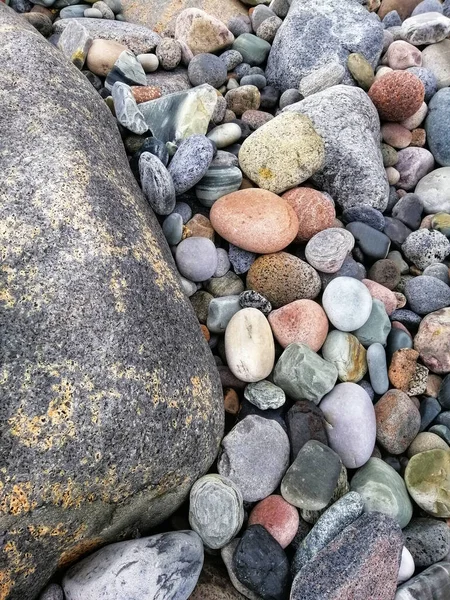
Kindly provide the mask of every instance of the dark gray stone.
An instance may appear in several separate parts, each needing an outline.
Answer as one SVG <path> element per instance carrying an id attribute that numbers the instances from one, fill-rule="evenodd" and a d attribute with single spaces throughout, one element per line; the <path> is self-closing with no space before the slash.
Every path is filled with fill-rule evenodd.
<path id="1" fill-rule="evenodd" d="M 411 229 L 399 220 L 391 217 L 385 217 L 385 227 L 383 231 L 385 235 L 387 235 L 395 247 L 400 248 L 406 239 L 411 233 Z"/>
<path id="2" fill-rule="evenodd" d="M 236 576 L 244 586 L 265 600 L 284 600 L 288 595 L 290 581 L 288 560 L 284 551 L 279 544 L 262 525 L 252 525 L 245 531 L 236 548 L 233 557 L 233 565 Z"/>
<path id="3" fill-rule="evenodd" d="M 450 88 L 442 88 L 432 98 L 429 104 L 429 109 L 425 123 L 425 128 L 427 135 L 427 140 L 429 148 L 433 155 L 436 162 L 442 166 L 450 166 Z"/>
<path id="4" fill-rule="evenodd" d="M 443 380 L 440 387 L 438 394 L 438 400 L 441 406 L 446 409 L 450 409 L 450 375 L 447 375 Z"/>
<path id="5" fill-rule="evenodd" d="M 51 584 L 46 587 L 40 595 L 38 600 L 64 600 L 64 595 L 63 590 L 60 585 L 56 584 Z"/>
<path id="6" fill-rule="evenodd" d="M 237 66 L 243 62 L 243 58 L 240 52 L 236 50 L 228 50 L 224 52 L 218 57 L 224 62 L 226 67 L 227 71 L 233 71 Z"/>
<path id="7" fill-rule="evenodd" d="M 325 418 L 321 410 L 314 403 L 307 400 L 299 400 L 287 412 L 285 418 L 286 425 L 291 447 L 291 462 L 294 461 L 302 447 L 311 439 L 318 441 L 325 445 L 328 445 L 328 441 L 325 428 Z"/>
<path id="8" fill-rule="evenodd" d="M 194 531 L 178 531 L 160 534 L 149 537 L 112 544 L 101 549 L 69 569 L 63 580 L 63 588 L 67 600 L 85 600 L 89 598 L 107 598 L 111 600 L 124 600 L 124 598 L 138 598 L 142 600 L 151 600 L 157 597 L 179 599 L 188 598 L 196 585 L 202 569 L 204 553 L 202 540 Z"/>
<path id="9" fill-rule="evenodd" d="M 250 74 L 241 78 L 240 83 L 241 86 L 246 85 L 252 85 L 256 87 L 261 91 L 267 84 L 266 78 L 262 75 L 258 74 Z"/>
<path id="10" fill-rule="evenodd" d="M 196 134 L 189 137 L 182 142 L 179 147 L 169 166 L 169 172 L 172 177 L 175 189 L 177 195 L 184 193 L 196 185 L 204 176 L 207 172 L 213 158 L 214 150 L 213 145 L 209 139 L 203 135 Z"/>
<path id="11" fill-rule="evenodd" d="M 30 12 L 34 5 L 33 3 L 28 0 L 10 0 L 9 5 L 13 10 L 19 13 L 23 13 Z"/>
<path id="12" fill-rule="evenodd" d="M 401 323 L 407 327 L 418 327 L 422 319 L 418 314 L 410 310 L 406 309 L 397 309 L 391 313 L 390 318 L 391 321 L 397 321 Z"/>
<path id="13" fill-rule="evenodd" d="M 329 273 L 319 273 L 322 283 L 322 287 L 324 291 L 330 282 L 338 277 L 342 277 L 343 276 L 355 278 L 359 280 L 365 279 L 367 274 L 365 267 L 360 263 L 354 260 L 352 256 L 348 255 L 345 259 L 341 267 L 337 272 L 328 274 Z"/>
<path id="14" fill-rule="evenodd" d="M 363 515 L 347 527 L 310 561 L 303 568 L 294 579 L 290 597 L 291 600 L 342 600 L 347 597 L 383 600 L 392 600 L 395 594 L 403 542 L 402 533 L 397 523 L 383 514 L 376 513 Z"/>
<path id="15" fill-rule="evenodd" d="M 411 279 L 406 283 L 405 290 L 405 295 L 408 301 L 410 308 L 416 313 L 420 315 L 425 315 L 450 305 L 450 287 L 440 280 L 434 277 L 426 276 L 419 276 Z"/>
<path id="16" fill-rule="evenodd" d="M 413 557 L 416 567 L 427 567 L 444 559 L 450 551 L 450 531 L 446 523 L 437 519 L 427 518 L 418 518 L 412 520 L 403 531 L 405 538 L 405 545 Z"/>
<path id="17" fill-rule="evenodd" d="M 270 53 L 266 70 L 269 82 L 283 91 L 290 88 L 297 88 L 302 78 L 330 62 L 338 62 L 346 68 L 349 53 L 361 53 L 369 62 L 375 68 L 382 51 L 383 41 L 383 27 L 379 20 L 372 18 L 366 9 L 351 0 L 344 0 L 337 4 L 331 0 L 292 0 L 289 13 L 278 31 Z M 346 71 L 344 83 L 351 85 L 354 83 L 350 74 Z"/>
<path id="18" fill-rule="evenodd" d="M 191 59 L 188 68 L 188 76 L 190 81 L 193 86 L 199 86 L 203 84 L 208 84 L 215 88 L 219 88 L 227 79 L 227 67 L 223 60 L 213 54 L 206 53 L 202 54 L 198 54 Z"/>
<path id="19" fill-rule="evenodd" d="M 2 62 L 0 88 L 10 90 L 3 99 L 0 126 L 7 150 L 0 157 L 2 244 L 6 250 L 2 258 L 1 290 L 7 300 L 2 313 L 2 372 L 8 373 L 8 387 L 3 390 L 0 410 L 2 471 L 1 504 L 9 508 L 0 517 L 3 582 L 9 582 L 8 600 L 35 599 L 58 567 L 103 544 L 150 529 L 166 518 L 183 502 L 193 482 L 208 469 L 216 454 L 223 429 L 223 403 L 217 369 L 180 284 L 173 260 L 156 219 L 132 176 L 113 115 L 83 75 L 22 18 L 0 2 Z M 39 531 L 64 531 L 64 535 L 43 535 Z"/>
<path id="20" fill-rule="evenodd" d="M 450 562 L 446 561 L 442 561 L 430 567 L 418 575 L 409 580 L 398 588 L 395 598 L 395 600 L 448 600 L 450 593 Z"/>
<path id="21" fill-rule="evenodd" d="M 380 148 L 380 123 L 377 111 L 365 92 L 361 89 L 343 85 L 337 85 L 311 96 L 297 103 L 285 107 L 284 112 L 299 112 L 307 115 L 312 121 L 315 129 L 325 142 L 325 160 L 322 169 L 313 175 L 312 180 L 320 190 L 327 192 L 344 209 L 362 204 L 369 204 L 380 211 L 384 211 L 388 202 L 389 189 Z M 344 0 L 351 3 L 352 10 L 358 7 L 351 0 Z"/>
<path id="22" fill-rule="evenodd" d="M 141 153 L 139 161 L 140 179 L 143 192 L 154 212 L 159 215 L 167 215 L 174 211 L 176 200 L 174 184 L 170 174 L 167 169 L 158 157 L 148 152 Z"/>
<path id="23" fill-rule="evenodd" d="M 444 425 L 434 425 L 428 429 L 429 432 L 434 433 L 443 439 L 446 443 L 450 445 L 450 429 Z"/>
<path id="24" fill-rule="evenodd" d="M 366 205 L 362 204 L 358 206 L 351 207 L 343 211 L 342 218 L 345 223 L 350 223 L 356 221 L 364 223 L 377 230 L 382 232 L 385 226 L 385 219 L 382 213 L 368 204 Z"/>
<path id="25" fill-rule="evenodd" d="M 419 432 L 422 432 L 426 430 L 440 413 L 442 409 L 440 402 L 436 398 L 430 397 L 424 397 L 420 403 L 419 411 L 421 416 L 421 423 L 420 427 Z"/>
<path id="26" fill-rule="evenodd" d="M 392 216 L 402 222 L 412 230 L 418 229 L 422 220 L 423 207 L 419 197 L 413 193 L 409 193 L 399 199 L 399 200 L 392 209 Z"/>
<path id="27" fill-rule="evenodd" d="M 346 229 L 351 232 L 354 237 L 357 244 L 365 256 L 373 260 L 383 259 L 386 258 L 390 248 L 390 241 L 389 237 L 380 231 L 371 227 L 365 223 L 355 221 L 347 225 Z"/>
<path id="28" fill-rule="evenodd" d="M 386 30 L 387 29 L 391 27 L 398 27 L 402 25 L 402 20 L 396 10 L 390 10 L 385 16 L 382 20 L 382 23 Z"/>
<path id="29" fill-rule="evenodd" d="M 244 250 L 230 243 L 229 248 L 228 256 L 231 264 L 236 274 L 240 275 L 241 274 L 247 273 L 251 266 L 253 264 L 257 257 L 255 253 Z"/>

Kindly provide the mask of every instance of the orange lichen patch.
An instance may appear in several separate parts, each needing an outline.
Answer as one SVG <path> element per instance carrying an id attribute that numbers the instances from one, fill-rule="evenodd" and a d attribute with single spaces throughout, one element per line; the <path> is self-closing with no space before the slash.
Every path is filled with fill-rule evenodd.
<path id="1" fill-rule="evenodd" d="M 6 556 L 6 560 L 9 566 L 11 572 L 27 577 L 35 572 L 36 568 L 33 563 L 31 552 L 23 552 L 19 551 L 16 545 L 13 541 L 7 541 L 3 547 L 3 551 Z"/>
<path id="2" fill-rule="evenodd" d="M 62 553 L 58 563 L 58 568 L 62 568 L 68 566 L 84 555 L 94 550 L 104 543 L 103 539 L 99 537 L 95 537 L 97 538 L 87 539 L 80 542 L 71 548 Z"/>
<path id="3" fill-rule="evenodd" d="M 18 515 L 24 514 L 29 512 L 37 506 L 36 502 L 30 499 L 32 488 L 31 482 L 27 482 L 13 485 L 12 489 L 9 493 L 5 493 L 0 504 L 0 511 L 7 514 Z"/>
<path id="4" fill-rule="evenodd" d="M 5 570 L 0 570 L 0 600 L 7 600 L 12 589 L 13 584 L 10 573 Z"/>
<path id="5" fill-rule="evenodd" d="M 269 179 L 273 178 L 273 172 L 267 167 L 259 169 L 259 173 L 260 177 L 265 179 Z"/>
<path id="6" fill-rule="evenodd" d="M 210 337 L 210 333 L 208 329 L 205 325 L 201 325 L 201 330 L 203 335 L 207 342 L 208 340 L 209 342 L 211 335 Z"/>
<path id="7" fill-rule="evenodd" d="M 53 527 L 44 524 L 38 525 L 30 525 L 26 528 L 34 539 L 39 539 L 47 537 L 65 537 L 68 533 L 67 529 L 63 523 L 59 523 Z"/>

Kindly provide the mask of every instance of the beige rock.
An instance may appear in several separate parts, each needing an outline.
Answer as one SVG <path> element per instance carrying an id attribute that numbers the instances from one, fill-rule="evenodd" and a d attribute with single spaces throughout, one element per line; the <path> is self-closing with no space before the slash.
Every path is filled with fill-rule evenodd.
<path id="1" fill-rule="evenodd" d="M 410 458 L 415 455 L 425 451 L 436 449 L 449 450 L 450 448 L 442 438 L 435 434 L 431 432 L 420 432 L 416 437 L 407 450 L 407 457 Z"/>
<path id="2" fill-rule="evenodd" d="M 272 371 L 275 359 L 275 347 L 272 332 L 269 324 L 262 312 L 254 308 L 244 308 L 232 317 L 225 331 L 225 349 L 228 366 L 233 374 L 239 379 L 246 382 L 255 382 L 266 378 Z"/>
<path id="3" fill-rule="evenodd" d="M 87 54 L 86 65 L 90 71 L 97 75 L 105 77 L 112 68 L 122 52 L 128 50 L 127 47 L 113 40 L 95 39 L 92 44 Z"/>
<path id="4" fill-rule="evenodd" d="M 309 178 L 322 167 L 325 155 L 323 139 L 317 134 L 309 117 L 298 113 L 282 113 L 258 129 L 245 140 L 239 152 L 239 165 L 246 175 L 260 187 L 276 193 L 280 193 L 300 184 Z"/>
<path id="5" fill-rule="evenodd" d="M 427 46 L 422 53 L 422 66 L 431 70 L 436 77 L 438 90 L 450 85 L 450 39 L 446 39 L 438 43 Z"/>
<path id="6" fill-rule="evenodd" d="M 450 308 L 445 308 L 426 315 L 423 319 L 420 324 L 418 332 L 414 339 L 414 348 L 419 352 L 420 358 L 425 365 L 434 373 L 439 374 L 446 374 L 450 372 Z"/>
<path id="7" fill-rule="evenodd" d="M 189 8 L 182 11 L 177 18 L 175 28 L 175 38 L 186 43 L 194 55 L 202 53 L 213 53 L 228 47 L 233 43 L 234 37 L 222 21 L 201 10 L 194 8 Z"/>

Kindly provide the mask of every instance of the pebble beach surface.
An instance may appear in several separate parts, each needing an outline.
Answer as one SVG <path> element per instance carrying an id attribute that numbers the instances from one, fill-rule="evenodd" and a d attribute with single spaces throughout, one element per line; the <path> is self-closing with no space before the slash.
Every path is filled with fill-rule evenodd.
<path id="1" fill-rule="evenodd" d="M 225 429 L 215 464 L 195 482 L 184 504 L 156 531 L 137 531 L 135 538 L 109 544 L 58 572 L 38 600 L 232 600 L 450 600 L 450 1 L 430 0 L 321 0 L 223 1 L 233 16 L 222 21 L 207 3 L 173 3 L 173 18 L 159 31 L 127 19 L 127 1 L 9 0 L 11 6 L 85 76 L 115 118 L 124 146 L 110 151 L 126 153 L 129 165 L 161 227 L 187 298 L 219 371 L 224 394 Z"/>

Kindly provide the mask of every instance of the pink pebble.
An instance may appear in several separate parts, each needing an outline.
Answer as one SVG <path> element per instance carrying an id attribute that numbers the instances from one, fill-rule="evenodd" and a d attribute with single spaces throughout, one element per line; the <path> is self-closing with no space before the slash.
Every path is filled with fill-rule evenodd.
<path id="1" fill-rule="evenodd" d="M 394 293 L 390 290 L 384 286 L 374 281 L 367 279 L 363 279 L 362 282 L 368 289 L 372 297 L 380 300 L 385 306 L 386 311 L 389 316 L 397 307 L 397 299 Z"/>
<path id="2" fill-rule="evenodd" d="M 328 320 L 325 312 L 318 303 L 308 299 L 299 299 L 269 313 L 268 319 L 274 335 L 277 340 L 283 348 L 287 347 L 290 343 L 303 343 L 309 346 L 313 351 L 317 352 L 323 345 L 327 336 L 329 327 Z"/>
<path id="3" fill-rule="evenodd" d="M 420 67 L 422 64 L 422 54 L 419 49 L 405 41 L 397 40 L 390 45 L 382 61 L 383 65 L 387 65 L 394 70 L 403 70 L 409 67 Z"/>
<path id="4" fill-rule="evenodd" d="M 278 542 L 282 548 L 286 548 L 294 538 L 299 526 L 299 515 L 297 509 L 286 501 L 279 495 L 271 495 L 256 504 L 250 514 L 248 524 L 249 525 L 261 524 Z"/>
<path id="5" fill-rule="evenodd" d="M 401 122 L 400 125 L 401 125 L 411 131 L 417 128 L 421 125 L 427 114 L 428 108 L 427 103 L 423 102 L 419 109 L 410 117 Z"/>
<path id="6" fill-rule="evenodd" d="M 381 126 L 381 131 L 382 137 L 384 142 L 397 149 L 402 149 L 407 147 L 410 145 L 412 137 L 412 132 L 407 129 L 401 125 L 396 123 L 386 123 Z"/>
<path id="7" fill-rule="evenodd" d="M 431 214 L 424 217 L 421 222 L 419 228 L 422 229 L 422 228 L 431 229 L 431 225 L 434 214 Z"/>

